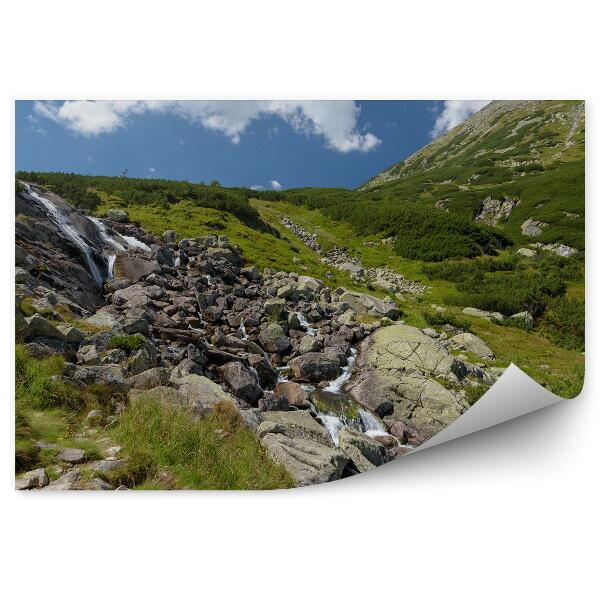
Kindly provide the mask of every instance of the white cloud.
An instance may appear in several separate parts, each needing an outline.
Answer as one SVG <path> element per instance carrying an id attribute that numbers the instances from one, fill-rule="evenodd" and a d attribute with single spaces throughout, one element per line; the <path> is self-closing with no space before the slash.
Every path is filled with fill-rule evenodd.
<path id="1" fill-rule="evenodd" d="M 252 190 L 259 191 L 263 191 L 265 190 L 264 186 L 258 185 L 251 185 L 250 188 Z"/>
<path id="2" fill-rule="evenodd" d="M 265 116 L 276 116 L 286 122 L 298 133 L 323 137 L 327 148 L 344 153 L 354 151 L 367 152 L 380 144 L 381 140 L 371 133 L 357 129 L 360 107 L 353 101 L 344 100 L 332 101 L 99 101 L 77 100 L 61 102 L 35 102 L 34 109 L 37 115 L 61 123 L 73 131 L 88 136 L 114 132 L 120 128 L 125 127 L 130 116 L 148 111 L 176 114 L 190 122 L 225 135 L 235 144 L 239 143 L 244 132 L 252 121 Z"/>
<path id="3" fill-rule="evenodd" d="M 277 180 L 271 180 L 270 179 L 269 184 L 271 188 L 272 189 L 276 191 L 280 191 L 283 187 Z"/>
<path id="4" fill-rule="evenodd" d="M 437 118 L 430 135 L 433 138 L 437 137 L 461 123 L 474 113 L 482 108 L 489 103 L 489 101 L 473 100 L 452 100 L 445 101 L 442 111 Z"/>
<path id="5" fill-rule="evenodd" d="M 152 167 L 151 167 L 147 170 L 151 173 L 155 173 L 156 171 L 156 169 Z"/>

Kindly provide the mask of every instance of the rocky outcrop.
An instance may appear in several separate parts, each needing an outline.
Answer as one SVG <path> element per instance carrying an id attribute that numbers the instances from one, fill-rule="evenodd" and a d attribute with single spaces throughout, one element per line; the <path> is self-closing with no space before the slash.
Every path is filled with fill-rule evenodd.
<path id="1" fill-rule="evenodd" d="M 468 407 L 460 388 L 474 384 L 473 373 L 481 384 L 486 376 L 489 383 L 493 378 L 490 373 L 484 376 L 484 370 L 450 354 L 451 341 L 431 338 L 418 329 L 407 325 L 393 325 L 378 330 L 361 343 L 356 374 L 349 386 L 350 394 L 362 405 L 382 417 L 386 417 L 390 427 L 394 427 L 398 420 L 409 430 L 413 439 L 422 440 L 430 437 L 458 418 Z M 448 385 L 442 385 L 441 381 L 446 381 Z"/>
<path id="2" fill-rule="evenodd" d="M 475 218 L 475 219 L 483 222 L 491 226 L 496 226 L 501 222 L 505 221 L 509 218 L 510 214 L 514 207 L 521 202 L 517 199 L 513 199 L 504 197 L 498 198 L 493 198 L 488 195 L 483 201 L 479 211 Z"/>
<path id="3" fill-rule="evenodd" d="M 542 228 L 546 226 L 546 223 L 539 221 L 534 220 L 530 218 L 521 224 L 522 234 L 526 236 L 533 237 L 539 236 L 542 232 Z"/>

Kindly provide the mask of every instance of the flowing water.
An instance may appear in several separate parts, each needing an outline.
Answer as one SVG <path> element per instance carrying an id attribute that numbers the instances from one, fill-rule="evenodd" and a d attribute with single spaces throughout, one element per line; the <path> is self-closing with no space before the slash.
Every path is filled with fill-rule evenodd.
<path id="1" fill-rule="evenodd" d="M 300 326 L 304 327 L 307 331 L 308 335 L 312 336 L 312 337 L 316 336 L 318 332 L 318 328 L 312 327 L 305 317 L 302 313 L 296 313 L 297 315 Z"/>
<path id="2" fill-rule="evenodd" d="M 96 262 L 88 242 L 71 221 L 69 217 L 60 210 L 54 203 L 35 192 L 28 184 L 24 184 L 30 197 L 31 197 L 43 207 L 51 220 L 56 224 L 66 238 L 68 239 L 80 249 L 91 276 L 98 285 L 102 285 L 103 279 L 102 273 Z"/>
<path id="3" fill-rule="evenodd" d="M 122 236 L 125 241 L 127 242 L 130 247 L 142 249 L 146 252 L 151 253 L 152 249 L 147 245 L 143 242 L 132 236 Z"/>

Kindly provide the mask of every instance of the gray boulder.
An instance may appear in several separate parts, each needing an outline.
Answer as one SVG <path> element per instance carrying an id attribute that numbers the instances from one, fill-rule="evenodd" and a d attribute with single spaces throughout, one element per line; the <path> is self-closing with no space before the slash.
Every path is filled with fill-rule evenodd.
<path id="1" fill-rule="evenodd" d="M 459 350 L 470 352 L 484 358 L 491 359 L 495 358 L 492 350 L 478 337 L 471 333 L 462 333 L 450 338 L 450 342 Z"/>
<path id="2" fill-rule="evenodd" d="M 129 222 L 129 217 L 127 212 L 123 210 L 115 209 L 109 209 L 107 216 L 108 219 L 117 222 L 121 223 L 125 223 Z"/>
<path id="3" fill-rule="evenodd" d="M 24 473 L 17 478 L 15 482 L 15 490 L 28 490 L 42 488 L 49 484 L 49 478 L 44 468 L 40 468 L 35 470 Z"/>
<path id="4" fill-rule="evenodd" d="M 291 351 L 292 345 L 290 340 L 281 326 L 277 323 L 270 323 L 268 327 L 259 334 L 258 339 L 261 346 L 265 351 L 280 354 L 285 354 Z"/>
<path id="5" fill-rule="evenodd" d="M 387 317 L 393 320 L 399 317 L 399 312 L 393 301 L 385 301 L 365 293 L 346 291 L 339 298 L 340 303 L 344 303 L 358 314 L 369 314 L 382 317 Z"/>
<path id="6" fill-rule="evenodd" d="M 65 337 L 63 333 L 52 323 L 38 314 L 34 314 L 33 316 L 25 318 L 26 324 L 23 334 L 24 341 L 26 341 L 40 337 L 52 338 L 60 341 L 64 341 Z"/>
<path id="7" fill-rule="evenodd" d="M 245 366 L 240 362 L 228 362 L 218 370 L 223 381 L 236 396 L 244 400 L 253 406 L 257 405 L 258 400 L 262 395 L 262 390 L 254 374 Z"/>
<path id="8" fill-rule="evenodd" d="M 307 439 L 298 439 L 290 438 L 280 433 L 268 433 L 263 435 L 260 441 L 273 461 L 283 466 L 298 486 L 303 486 L 331 481 L 340 479 L 348 462 L 347 456 L 339 449 L 329 447 Z"/>
<path id="9" fill-rule="evenodd" d="M 309 382 L 318 383 L 322 381 L 335 379 L 340 374 L 340 364 L 338 360 L 323 353 L 313 352 L 308 352 L 291 360 L 289 364 L 296 379 Z"/>
<path id="10" fill-rule="evenodd" d="M 64 448 L 57 456 L 58 460 L 70 463 L 76 464 L 84 462 L 85 458 L 85 452 L 83 449 L 75 448 Z"/>
<path id="11" fill-rule="evenodd" d="M 344 451 L 356 467 L 359 472 L 363 472 L 371 469 L 384 463 L 385 449 L 382 444 L 370 437 L 350 427 L 344 426 L 339 433 L 338 444 L 340 449 Z"/>

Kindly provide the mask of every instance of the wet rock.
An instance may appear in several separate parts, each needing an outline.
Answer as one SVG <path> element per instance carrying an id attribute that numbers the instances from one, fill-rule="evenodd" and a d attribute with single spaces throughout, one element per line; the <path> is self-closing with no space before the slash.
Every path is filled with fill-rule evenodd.
<path id="1" fill-rule="evenodd" d="M 305 439 L 295 439 L 287 437 L 280 433 L 267 433 L 261 439 L 261 443 L 273 460 L 277 463 L 282 465 L 298 486 L 305 486 L 340 479 L 345 468 L 348 463 L 348 459 L 344 453 L 337 448 L 333 448 Z"/>
<path id="2" fill-rule="evenodd" d="M 118 254 L 114 264 L 114 272 L 117 277 L 123 277 L 135 283 L 144 277 L 152 273 L 161 273 L 161 267 L 157 261 L 142 257 L 124 254 Z"/>
<path id="3" fill-rule="evenodd" d="M 277 384 L 278 378 L 278 374 L 266 357 L 258 354 L 251 354 L 247 359 L 249 366 L 256 371 L 261 387 L 270 389 Z"/>
<path id="4" fill-rule="evenodd" d="M 331 380 L 336 378 L 340 372 L 340 365 L 339 361 L 322 353 L 310 352 L 295 358 L 288 363 L 296 379 L 309 382 L 318 383 L 324 380 Z"/>
<path id="5" fill-rule="evenodd" d="M 350 427 L 345 426 L 340 430 L 338 441 L 339 448 L 347 455 L 360 473 L 371 469 L 384 463 L 385 450 L 383 445 L 379 442 L 368 436 Z"/>
<path id="6" fill-rule="evenodd" d="M 296 410 L 292 411 L 279 411 L 267 412 L 262 414 L 263 420 L 258 430 L 258 437 L 260 438 L 268 432 L 272 432 L 275 424 L 278 432 L 282 433 L 291 438 L 298 438 L 310 440 L 326 446 L 334 446 L 333 441 L 328 431 L 313 418 L 308 410 Z"/>

